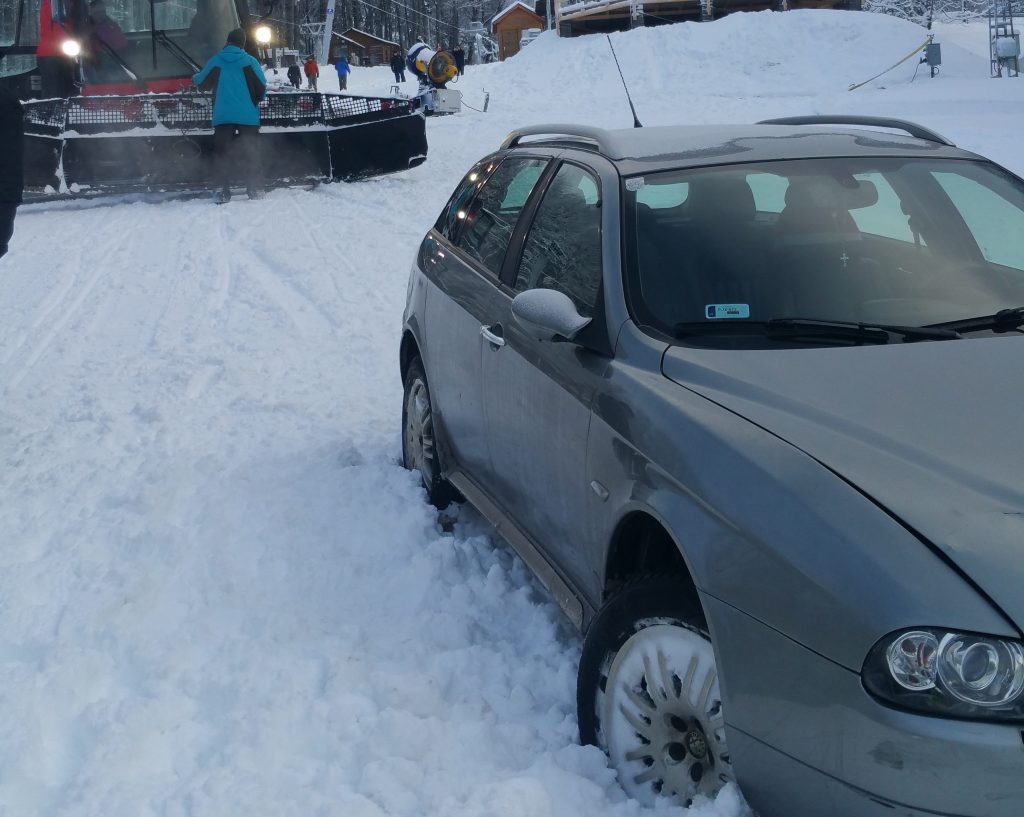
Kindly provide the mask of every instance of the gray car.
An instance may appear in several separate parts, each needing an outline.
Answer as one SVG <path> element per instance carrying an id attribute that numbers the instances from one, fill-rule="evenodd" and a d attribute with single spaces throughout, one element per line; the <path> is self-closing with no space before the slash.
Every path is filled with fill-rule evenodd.
<path id="1" fill-rule="evenodd" d="M 578 677 L 580 739 L 605 749 L 626 793 L 646 803 L 667 795 L 685 804 L 734 780 L 762 817 L 1020 817 L 1024 812 L 1024 454 L 1024 181 L 912 122 L 846 117 L 811 117 L 736 127 L 687 127 L 613 131 L 557 125 L 519 130 L 468 173 L 423 241 L 411 275 L 401 348 L 404 464 L 420 472 L 429 500 L 439 506 L 464 496 L 508 539 L 585 636 Z"/>

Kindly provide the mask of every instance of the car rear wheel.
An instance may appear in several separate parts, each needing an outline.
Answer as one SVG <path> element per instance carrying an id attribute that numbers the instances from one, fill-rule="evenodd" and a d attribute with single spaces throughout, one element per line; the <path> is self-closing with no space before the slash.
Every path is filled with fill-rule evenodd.
<path id="1" fill-rule="evenodd" d="M 660 796 L 667 796 L 687 807 L 698 794 L 711 797 L 735 778 L 726 742 L 720 687 L 715 655 L 699 605 L 686 603 L 687 586 L 670 578 L 647 578 L 629 584 L 599 611 L 585 639 L 578 677 L 578 716 L 582 741 L 604 748 L 626 794 L 650 805 Z"/>
<path id="2" fill-rule="evenodd" d="M 402 423 L 403 463 L 405 468 L 419 472 L 429 502 L 438 508 L 446 508 L 457 496 L 453 487 L 442 477 L 437 450 L 430 393 L 421 361 L 417 357 L 410 364 L 405 377 Z"/>

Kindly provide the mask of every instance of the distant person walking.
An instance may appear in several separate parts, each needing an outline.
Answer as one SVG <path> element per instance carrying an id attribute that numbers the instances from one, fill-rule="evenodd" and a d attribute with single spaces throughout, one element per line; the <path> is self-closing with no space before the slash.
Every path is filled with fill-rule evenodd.
<path id="1" fill-rule="evenodd" d="M 212 120 L 217 168 L 215 177 L 221 187 L 217 197 L 218 203 L 226 203 L 231 197 L 230 185 L 233 180 L 244 175 L 249 198 L 263 198 L 263 178 L 258 138 L 260 118 L 258 105 L 266 93 L 266 79 L 258 61 L 245 51 L 246 36 L 243 29 L 235 29 L 228 34 L 226 46 L 209 61 L 203 69 L 193 77 L 194 84 L 206 90 L 212 90 L 214 97 Z"/>
<path id="2" fill-rule="evenodd" d="M 402 83 L 406 81 L 405 72 L 405 63 L 399 51 L 395 51 L 392 56 L 390 62 L 390 67 L 394 74 L 396 83 Z"/>
<path id="3" fill-rule="evenodd" d="M 452 55 L 454 59 L 459 76 L 463 76 L 466 62 L 466 56 L 461 44 L 456 44 L 452 50 Z"/>
<path id="4" fill-rule="evenodd" d="M 320 73 L 318 64 L 314 56 L 311 55 L 304 64 L 304 72 L 307 79 L 307 88 L 314 91 L 318 90 L 317 85 L 317 81 Z"/>
<path id="5" fill-rule="evenodd" d="M 12 238 L 17 207 L 22 202 L 23 190 L 23 147 L 24 111 L 21 103 L 8 89 L 0 88 L 0 258 L 7 253 L 9 242 Z"/>
<path id="6" fill-rule="evenodd" d="M 297 63 L 289 66 L 287 71 L 287 75 L 290 82 L 297 90 L 301 88 L 301 81 L 302 71 Z"/>
<path id="7" fill-rule="evenodd" d="M 335 64 L 335 68 L 337 72 L 339 85 L 339 90 L 347 90 L 347 80 L 351 69 L 344 55 L 340 55 Z"/>

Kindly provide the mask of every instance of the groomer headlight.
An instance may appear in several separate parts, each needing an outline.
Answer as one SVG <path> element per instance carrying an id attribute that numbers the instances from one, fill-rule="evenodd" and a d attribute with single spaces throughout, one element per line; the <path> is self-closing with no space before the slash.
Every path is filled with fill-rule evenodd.
<path id="1" fill-rule="evenodd" d="M 270 27 L 264 25 L 256 28 L 255 33 L 255 38 L 258 43 L 266 45 L 271 41 L 272 35 Z"/>
<path id="2" fill-rule="evenodd" d="M 61 49 L 64 54 L 69 57 L 78 57 L 81 53 L 81 45 L 77 40 L 71 39 L 66 39 L 61 44 Z"/>
<path id="3" fill-rule="evenodd" d="M 1019 641 L 926 628 L 894 633 L 881 640 L 870 652 L 863 668 L 863 681 L 868 691 L 882 700 L 900 707 L 936 715 L 997 721 L 1024 722 L 1024 645 Z"/>

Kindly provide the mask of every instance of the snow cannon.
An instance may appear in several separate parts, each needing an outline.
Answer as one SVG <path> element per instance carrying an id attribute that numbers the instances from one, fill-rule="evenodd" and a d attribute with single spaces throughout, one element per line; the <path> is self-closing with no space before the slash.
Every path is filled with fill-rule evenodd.
<path id="1" fill-rule="evenodd" d="M 424 43 L 418 42 L 409 51 L 407 57 L 407 65 L 410 71 L 418 77 L 421 83 L 436 88 L 444 88 L 448 81 L 454 78 L 458 72 L 454 59 L 448 52 L 434 50 Z"/>
<path id="2" fill-rule="evenodd" d="M 428 115 L 436 115 L 458 113 L 461 109 L 461 92 L 445 88 L 446 84 L 458 75 L 458 70 L 452 55 L 445 51 L 434 49 L 422 42 L 418 42 L 407 53 L 407 67 L 419 79 L 419 91 L 417 95 L 424 111 Z"/>

